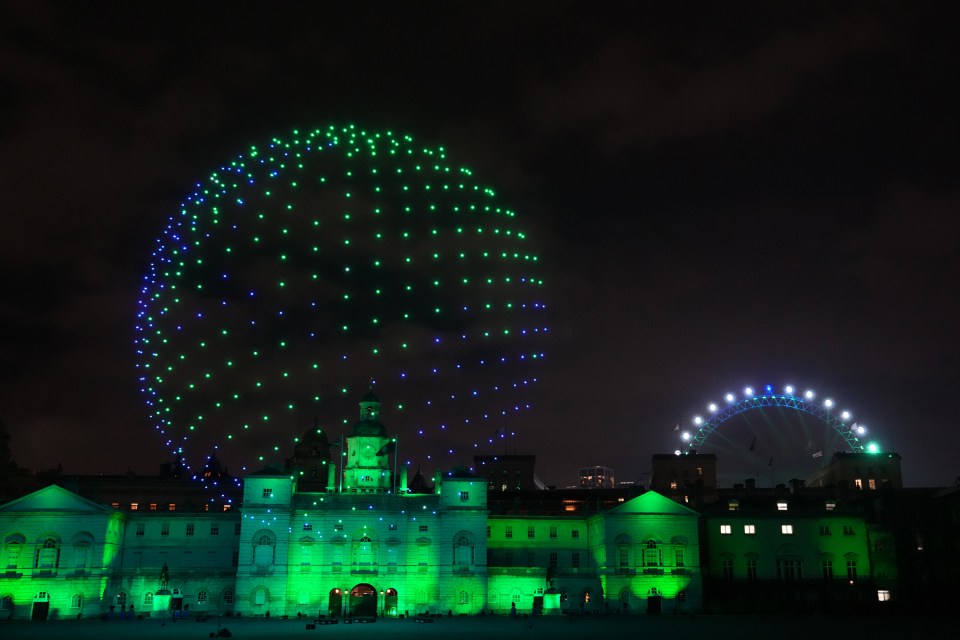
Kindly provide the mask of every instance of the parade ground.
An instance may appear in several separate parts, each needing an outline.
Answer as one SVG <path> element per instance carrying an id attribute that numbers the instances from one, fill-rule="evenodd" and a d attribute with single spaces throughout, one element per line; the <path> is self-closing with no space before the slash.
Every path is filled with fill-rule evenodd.
<path id="1" fill-rule="evenodd" d="M 882 616 L 757 616 L 664 615 L 660 616 L 512 617 L 502 616 L 437 618 L 432 623 L 418 623 L 411 619 L 382 619 L 369 623 L 317 625 L 309 630 L 312 619 L 224 619 L 162 621 L 158 619 L 91 621 L 0 622 L 0 636 L 5 640 L 56 639 L 197 639 L 215 637 L 218 631 L 229 630 L 230 637 L 242 640 L 313 639 L 361 640 L 393 638 L 460 640 L 503 640 L 511 638 L 545 638 L 560 640 L 595 640 L 622 638 L 654 638 L 666 640 L 811 640 L 818 638 L 920 639 L 941 636 L 951 622 L 948 618 L 922 618 Z"/>

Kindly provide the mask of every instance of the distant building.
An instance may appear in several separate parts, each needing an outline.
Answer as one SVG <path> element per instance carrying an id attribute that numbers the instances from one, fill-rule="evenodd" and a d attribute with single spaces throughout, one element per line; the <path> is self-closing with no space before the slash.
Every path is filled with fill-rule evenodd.
<path id="1" fill-rule="evenodd" d="M 835 452 L 826 468 L 819 470 L 806 480 L 806 485 L 812 487 L 834 486 L 839 490 L 860 490 L 873 491 L 885 488 L 898 490 L 903 488 L 901 469 L 901 457 L 895 452 L 876 453 Z"/>
<path id="2" fill-rule="evenodd" d="M 486 455 L 474 457 L 474 468 L 477 475 L 487 479 L 490 491 L 510 492 L 540 490 L 546 489 L 544 483 L 535 474 L 536 455 L 529 455 Z"/>
<path id="3" fill-rule="evenodd" d="M 586 489 L 609 488 L 616 486 L 614 478 L 614 472 L 611 468 L 602 466 L 593 466 L 579 469 L 579 487 Z"/>
<path id="4" fill-rule="evenodd" d="M 717 460 L 714 454 L 685 453 L 680 455 L 670 454 L 653 454 L 653 468 L 650 488 L 676 501 L 696 509 L 716 501 L 717 497 Z"/>

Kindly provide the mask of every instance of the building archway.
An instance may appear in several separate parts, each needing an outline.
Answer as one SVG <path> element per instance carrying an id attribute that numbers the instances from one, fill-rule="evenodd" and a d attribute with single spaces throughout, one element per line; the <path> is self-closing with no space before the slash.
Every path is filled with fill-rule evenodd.
<path id="1" fill-rule="evenodd" d="M 339 617 L 343 610 L 343 592 L 340 588 L 335 588 L 330 591 L 329 596 L 328 615 L 332 618 Z"/>
<path id="2" fill-rule="evenodd" d="M 36 621 L 43 621 L 47 620 L 49 614 L 50 600 L 49 593 L 40 591 L 34 596 L 31 614 L 31 620 Z"/>
<path id="3" fill-rule="evenodd" d="M 352 616 L 376 617 L 377 613 L 377 591 L 372 585 L 365 583 L 359 583 L 350 590 L 349 613 Z"/>
<path id="4" fill-rule="evenodd" d="M 398 614 L 398 593 L 396 589 L 392 588 L 388 588 L 385 592 L 384 599 L 384 615 L 388 617 L 396 617 Z"/>

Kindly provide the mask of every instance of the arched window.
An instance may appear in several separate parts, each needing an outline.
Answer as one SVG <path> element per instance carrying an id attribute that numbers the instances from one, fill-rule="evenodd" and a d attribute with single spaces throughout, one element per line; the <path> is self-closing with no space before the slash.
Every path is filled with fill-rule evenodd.
<path id="1" fill-rule="evenodd" d="M 353 569 L 359 571 L 370 571 L 374 570 L 377 563 L 377 543 L 372 540 L 369 536 L 364 535 L 352 543 L 352 557 L 351 561 L 354 566 Z"/>
<path id="2" fill-rule="evenodd" d="M 473 542 L 469 536 L 465 534 L 459 534 L 454 541 L 454 565 L 461 568 L 472 566 L 475 561 L 474 546 Z"/>
<path id="3" fill-rule="evenodd" d="M 266 589 L 262 587 L 255 589 L 253 599 L 253 604 L 257 606 L 263 606 L 267 604 L 268 598 L 268 593 Z"/>
<path id="4" fill-rule="evenodd" d="M 469 602 L 469 594 L 465 590 L 461 590 L 458 595 L 458 604 L 463 605 L 467 605 Z"/>
<path id="5" fill-rule="evenodd" d="M 52 536 L 48 536 L 41 541 L 36 550 L 34 567 L 40 569 L 54 569 L 59 566 L 60 554 L 60 548 L 59 541 Z"/>
<path id="6" fill-rule="evenodd" d="M 11 596 L 7 595 L 0 598 L 0 610 L 5 612 L 13 610 L 13 600 Z"/>
<path id="7" fill-rule="evenodd" d="M 71 603 L 70 607 L 73 609 L 82 609 L 83 603 L 83 597 L 80 593 L 72 595 L 71 599 Z"/>
<path id="8" fill-rule="evenodd" d="M 154 594 L 151 592 L 146 592 L 143 596 L 143 607 L 148 609 L 152 609 L 153 605 L 154 598 Z"/>
<path id="9" fill-rule="evenodd" d="M 656 540 L 648 539 L 644 545 L 643 554 L 643 567 L 658 567 L 662 566 L 662 549 Z"/>
<path id="10" fill-rule="evenodd" d="M 231 590 L 224 591 L 222 600 L 224 605 L 233 605 L 234 601 L 234 592 Z"/>
<path id="11" fill-rule="evenodd" d="M 208 598 L 208 593 L 204 590 L 200 590 L 197 595 L 197 605 L 206 605 Z"/>
<path id="12" fill-rule="evenodd" d="M 272 566 L 275 560 L 275 537 L 273 533 L 269 531 L 262 531 L 255 534 L 253 539 L 254 543 L 254 564 L 257 568 L 262 569 Z"/>
<path id="13" fill-rule="evenodd" d="M 122 607 L 126 605 L 127 598 L 127 594 L 121 591 L 116 594 L 116 605 Z"/>

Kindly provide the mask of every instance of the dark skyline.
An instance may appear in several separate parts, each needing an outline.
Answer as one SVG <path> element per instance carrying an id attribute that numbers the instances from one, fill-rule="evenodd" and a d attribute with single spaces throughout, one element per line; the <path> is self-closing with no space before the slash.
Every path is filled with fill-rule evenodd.
<path id="1" fill-rule="evenodd" d="M 537 455 L 539 475 L 549 484 L 573 485 L 578 466 L 607 465 L 626 481 L 649 471 L 651 455 L 676 449 L 674 428 L 745 385 L 810 388 L 851 410 L 885 449 L 901 453 L 907 485 L 947 485 L 960 475 L 953 453 L 960 443 L 951 421 L 960 318 L 958 292 L 957 100 L 951 87 L 959 56 L 939 3 L 907 8 L 897 3 L 727 3 L 711 6 L 664 3 L 494 3 L 475 8 L 447 3 L 359 3 L 263 9 L 215 3 L 165 6 L 152 13 L 141 6 L 5 3 L 0 22 L 0 81 L 5 97 L 0 137 L 4 232 L 0 233 L 0 409 L 19 465 L 40 469 L 63 465 L 65 472 L 153 473 L 167 454 L 151 429 L 136 382 L 132 341 L 137 294 L 156 237 L 195 183 L 247 146 L 291 130 L 347 123 L 408 133 L 428 146 L 442 145 L 510 204 L 540 247 L 554 337 L 535 407 L 508 448 Z M 412 427 L 389 412 L 383 422 L 402 439 Z M 728 436 L 760 426 L 731 424 Z M 746 434 L 728 446 L 747 448 Z M 388 402 L 389 384 L 377 390 Z"/>

